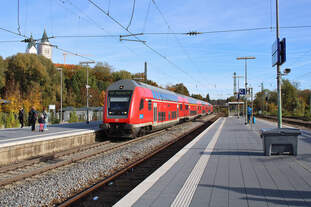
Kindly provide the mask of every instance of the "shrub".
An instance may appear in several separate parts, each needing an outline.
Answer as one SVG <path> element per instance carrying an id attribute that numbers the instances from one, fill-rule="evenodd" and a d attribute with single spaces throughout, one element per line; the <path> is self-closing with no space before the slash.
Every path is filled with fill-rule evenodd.
<path id="1" fill-rule="evenodd" d="M 13 112 L 9 112 L 11 113 L 6 114 L 5 121 L 5 128 L 9 128 L 18 127 L 19 125 L 19 123 L 17 117 L 15 117 L 15 114 Z"/>
<path id="2" fill-rule="evenodd" d="M 78 122 L 79 121 L 78 117 L 76 113 L 76 111 L 72 111 L 74 112 L 70 112 L 70 118 L 68 122 L 71 123 Z"/>

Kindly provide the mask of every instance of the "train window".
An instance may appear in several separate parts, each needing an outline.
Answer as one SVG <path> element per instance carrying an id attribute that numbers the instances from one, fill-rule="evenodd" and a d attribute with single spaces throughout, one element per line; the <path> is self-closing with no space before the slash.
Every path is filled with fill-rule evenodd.
<path id="1" fill-rule="evenodd" d="M 168 112 L 168 120 L 170 120 L 170 112 Z"/>
<path id="2" fill-rule="evenodd" d="M 180 104 L 180 110 L 182 110 L 182 104 Z"/>
<path id="3" fill-rule="evenodd" d="M 187 105 L 186 104 L 185 109 L 188 110 L 189 106 Z"/>
<path id="4" fill-rule="evenodd" d="M 163 112 L 163 120 L 166 120 L 166 112 Z"/>
<path id="5" fill-rule="evenodd" d="M 148 110 L 151 111 L 152 109 L 152 101 L 150 100 L 148 100 Z"/>
<path id="6" fill-rule="evenodd" d="M 143 97 L 140 101 L 140 105 L 139 110 L 142 110 L 144 107 L 144 100 Z"/>

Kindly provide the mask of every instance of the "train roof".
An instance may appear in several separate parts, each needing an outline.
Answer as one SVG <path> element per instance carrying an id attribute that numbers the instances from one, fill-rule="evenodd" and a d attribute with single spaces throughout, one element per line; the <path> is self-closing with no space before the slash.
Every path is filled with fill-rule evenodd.
<path id="1" fill-rule="evenodd" d="M 125 80 L 120 80 L 112 84 L 108 87 L 108 90 L 118 90 L 122 89 L 127 90 L 133 90 L 137 87 L 141 87 L 150 89 L 152 92 L 154 99 L 165 100 L 173 101 L 177 102 L 182 100 L 187 102 L 191 104 L 197 104 L 199 103 L 207 105 L 212 105 L 207 102 L 190 97 L 180 94 L 164 89 L 153 86 L 140 82 L 139 82 L 132 80 L 127 79 Z"/>

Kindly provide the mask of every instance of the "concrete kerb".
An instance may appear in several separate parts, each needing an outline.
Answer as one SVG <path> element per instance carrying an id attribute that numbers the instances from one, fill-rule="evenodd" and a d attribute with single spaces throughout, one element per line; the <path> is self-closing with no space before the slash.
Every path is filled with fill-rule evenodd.
<path id="1" fill-rule="evenodd" d="M 11 143 L 7 143 L 0 145 L 0 165 L 7 165 L 19 161 L 32 158 L 33 157 L 42 156 L 42 155 L 56 152 L 69 149 L 73 147 L 89 144 L 95 143 L 96 135 L 97 130 L 88 130 L 86 131 L 59 135 L 53 136 L 49 136 L 44 138 L 19 141 Z"/>

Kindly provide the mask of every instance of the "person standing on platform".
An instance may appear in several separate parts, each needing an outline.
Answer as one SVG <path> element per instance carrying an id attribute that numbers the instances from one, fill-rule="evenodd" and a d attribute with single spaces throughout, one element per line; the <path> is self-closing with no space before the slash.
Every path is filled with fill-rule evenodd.
<path id="1" fill-rule="evenodd" d="M 44 129 L 45 131 L 48 130 L 47 127 L 48 119 L 48 115 L 45 109 L 43 110 L 44 124 Z"/>
<path id="2" fill-rule="evenodd" d="M 20 108 L 18 118 L 21 125 L 21 128 L 23 128 L 24 124 L 24 109 L 22 108 Z"/>
<path id="3" fill-rule="evenodd" d="M 33 131 L 35 131 L 35 126 L 37 119 L 37 113 L 34 107 L 34 105 L 29 112 L 29 119 L 28 117 L 29 121 L 29 125 L 30 124 L 32 128 L 30 129 Z"/>
<path id="4" fill-rule="evenodd" d="M 250 121 L 252 114 L 252 109 L 249 105 L 247 109 L 248 117 L 248 123 L 250 123 Z"/>
<path id="5" fill-rule="evenodd" d="M 44 130 L 45 121 L 44 116 L 43 114 L 40 114 L 38 119 L 39 127 L 39 132 L 43 132 Z"/>

